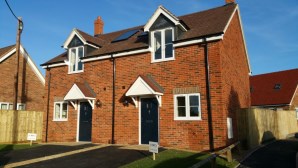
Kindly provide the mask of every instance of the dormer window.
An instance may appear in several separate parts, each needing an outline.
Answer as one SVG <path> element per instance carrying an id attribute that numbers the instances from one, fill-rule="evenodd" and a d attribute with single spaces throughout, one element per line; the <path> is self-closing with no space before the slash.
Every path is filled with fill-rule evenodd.
<path id="1" fill-rule="evenodd" d="M 173 42 L 174 38 L 173 29 L 171 28 L 165 28 L 167 29 L 157 30 L 152 32 L 151 35 L 153 52 L 152 53 L 152 62 L 158 62 L 163 61 L 174 60 L 174 51 Z"/>
<path id="2" fill-rule="evenodd" d="M 81 58 L 84 57 L 84 47 L 82 46 L 78 46 L 80 47 L 74 47 L 69 49 L 69 72 L 72 73 L 83 72 L 83 63 L 81 62 Z"/>

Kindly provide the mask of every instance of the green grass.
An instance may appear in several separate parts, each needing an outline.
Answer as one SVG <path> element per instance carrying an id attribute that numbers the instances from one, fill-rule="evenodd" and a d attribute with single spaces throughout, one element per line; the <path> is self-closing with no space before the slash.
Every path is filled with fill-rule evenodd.
<path id="1" fill-rule="evenodd" d="M 138 160 L 129 164 L 121 167 L 124 168 L 139 168 L 137 167 L 143 168 L 147 168 L 151 167 L 158 168 L 163 168 L 184 167 L 189 167 L 202 160 L 208 157 L 209 156 L 208 154 L 198 153 L 189 152 L 174 150 L 167 150 L 156 154 L 156 159 L 154 162 L 152 159 L 152 155 L 147 157 L 143 159 Z M 221 158 L 217 157 L 216 161 L 217 163 L 217 168 L 232 168 L 236 166 L 237 162 L 228 163 L 227 161 Z M 206 168 L 211 167 L 209 163 L 202 167 Z"/>
<path id="2" fill-rule="evenodd" d="M 30 148 L 37 146 L 39 145 L 37 144 L 33 144 L 31 147 L 30 144 L 0 144 L 0 152 L 7 151 L 16 150 Z"/>

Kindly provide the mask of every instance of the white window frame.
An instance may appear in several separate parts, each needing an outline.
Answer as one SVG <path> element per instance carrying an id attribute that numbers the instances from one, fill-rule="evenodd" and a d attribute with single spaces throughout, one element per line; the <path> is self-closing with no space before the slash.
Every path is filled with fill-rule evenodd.
<path id="1" fill-rule="evenodd" d="M 23 105 L 24 107 L 23 111 L 24 110 L 26 110 L 26 104 L 24 103 L 17 103 L 17 110 L 20 110 L 20 107 L 19 106 Z"/>
<path id="2" fill-rule="evenodd" d="M 202 120 L 201 115 L 202 117 L 201 110 L 201 100 L 200 93 L 193 93 L 189 94 L 175 94 L 174 97 L 174 120 Z M 189 96 L 198 96 L 199 100 L 199 115 L 198 117 L 194 117 L 190 116 L 190 111 L 189 100 Z M 184 117 L 179 117 L 178 114 L 178 103 L 176 98 L 178 97 L 182 97 L 183 95 L 185 98 L 186 104 L 185 108 L 186 106 L 186 116 Z"/>
<path id="3" fill-rule="evenodd" d="M 53 121 L 67 121 L 68 119 L 68 102 L 62 101 L 57 101 L 59 102 L 54 102 L 53 115 Z M 60 118 L 55 118 L 55 114 L 56 108 L 55 110 L 56 104 L 60 104 L 60 108 L 59 112 L 60 114 Z M 63 105 L 64 103 L 67 104 L 66 108 L 67 106 L 66 114 L 67 112 L 67 117 L 66 118 L 62 118 Z"/>
<path id="4" fill-rule="evenodd" d="M 296 116 L 297 121 L 298 119 L 298 107 L 295 108 Z"/>
<path id="5" fill-rule="evenodd" d="M 11 110 L 13 109 L 13 106 L 12 107 L 12 109 L 9 109 L 10 105 L 12 105 L 14 104 L 7 102 L 0 102 L 0 110 Z M 6 104 L 7 105 L 7 109 L 2 109 L 1 106 L 2 108 L 2 104 Z"/>
<path id="6" fill-rule="evenodd" d="M 68 49 L 68 62 L 69 60 L 68 73 L 71 74 L 76 73 L 80 73 L 84 71 L 84 64 L 82 61 L 82 70 L 78 70 L 79 54 L 78 56 L 79 48 L 82 48 L 83 50 L 83 56 L 81 57 L 84 57 L 84 46 L 79 46 L 77 47 L 73 47 Z M 76 50 L 75 59 L 75 65 L 76 69 L 73 71 L 72 72 L 71 58 L 72 60 L 71 56 L 71 52 L 74 48 Z"/>
<path id="7" fill-rule="evenodd" d="M 174 44 L 173 46 L 172 53 L 173 53 L 172 57 L 168 58 L 165 58 L 165 31 L 171 29 L 172 31 L 172 44 L 174 40 L 174 30 L 171 26 L 170 28 L 161 29 L 157 30 L 151 32 L 151 61 L 152 63 L 156 62 L 160 62 L 167 61 L 175 60 L 175 53 Z M 155 59 L 155 50 L 154 52 L 155 46 L 155 38 L 154 36 L 155 32 L 161 32 L 161 47 L 162 45 L 161 59 Z"/>

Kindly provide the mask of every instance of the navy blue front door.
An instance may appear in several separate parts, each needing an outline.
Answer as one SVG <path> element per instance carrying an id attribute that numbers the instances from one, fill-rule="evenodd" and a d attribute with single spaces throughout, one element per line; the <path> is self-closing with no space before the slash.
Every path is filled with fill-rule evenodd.
<path id="1" fill-rule="evenodd" d="M 158 103 L 156 99 L 157 98 L 142 98 L 141 101 L 141 144 L 149 144 L 149 140 L 150 141 L 158 142 Z"/>
<path id="2" fill-rule="evenodd" d="M 83 102 L 81 103 L 80 104 L 80 114 L 79 131 L 79 141 L 91 141 L 91 137 L 92 121 L 92 109 L 91 105 L 87 102 Z"/>

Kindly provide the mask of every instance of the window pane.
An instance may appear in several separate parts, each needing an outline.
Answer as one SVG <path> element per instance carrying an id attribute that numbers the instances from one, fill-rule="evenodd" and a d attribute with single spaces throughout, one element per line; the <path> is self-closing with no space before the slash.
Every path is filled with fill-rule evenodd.
<path id="1" fill-rule="evenodd" d="M 199 104 L 199 96 L 189 96 L 190 106 L 198 106 Z"/>
<path id="2" fill-rule="evenodd" d="M 13 108 L 13 104 L 9 104 L 9 110 L 12 110 Z"/>
<path id="3" fill-rule="evenodd" d="M 177 105 L 180 106 L 185 106 L 185 97 L 177 97 Z"/>
<path id="4" fill-rule="evenodd" d="M 75 49 L 71 49 L 70 60 L 70 69 L 71 71 L 75 71 L 76 69 L 75 65 L 76 67 L 76 50 Z"/>
<path id="5" fill-rule="evenodd" d="M 190 116 L 193 117 L 198 117 L 199 115 L 199 107 L 190 107 Z"/>
<path id="6" fill-rule="evenodd" d="M 172 36 L 172 29 L 169 29 L 165 31 L 165 58 L 169 58 L 173 57 L 173 46 L 172 39 L 173 41 Z"/>
<path id="7" fill-rule="evenodd" d="M 78 48 L 78 59 L 79 57 L 78 62 L 78 70 L 82 70 L 83 64 L 80 59 L 81 58 L 83 57 L 83 47 L 79 47 L 81 48 Z"/>
<path id="8" fill-rule="evenodd" d="M 25 110 L 25 105 L 23 104 L 19 104 L 18 106 L 18 110 Z"/>
<path id="9" fill-rule="evenodd" d="M 63 119 L 66 119 L 67 117 L 67 103 L 63 103 L 62 116 Z"/>
<path id="10" fill-rule="evenodd" d="M 169 30 L 165 30 L 165 44 L 171 44 L 173 39 L 172 38 L 172 29 L 167 29 Z"/>
<path id="11" fill-rule="evenodd" d="M 8 108 L 7 104 L 1 104 L 1 109 L 3 110 L 7 110 Z"/>
<path id="12" fill-rule="evenodd" d="M 55 113 L 54 116 L 55 114 L 55 119 L 60 119 L 60 103 L 56 103 L 55 106 Z"/>
<path id="13" fill-rule="evenodd" d="M 155 57 L 153 58 L 157 59 L 161 59 L 162 53 L 161 38 L 161 32 L 155 32 L 154 35 L 154 45 Z"/>
<path id="14" fill-rule="evenodd" d="M 185 117 L 186 115 L 186 108 L 184 107 L 178 107 L 178 117 Z"/>
<path id="15" fill-rule="evenodd" d="M 169 44 L 164 47 L 166 47 L 165 54 L 165 58 L 169 58 L 173 57 L 173 44 Z"/>

